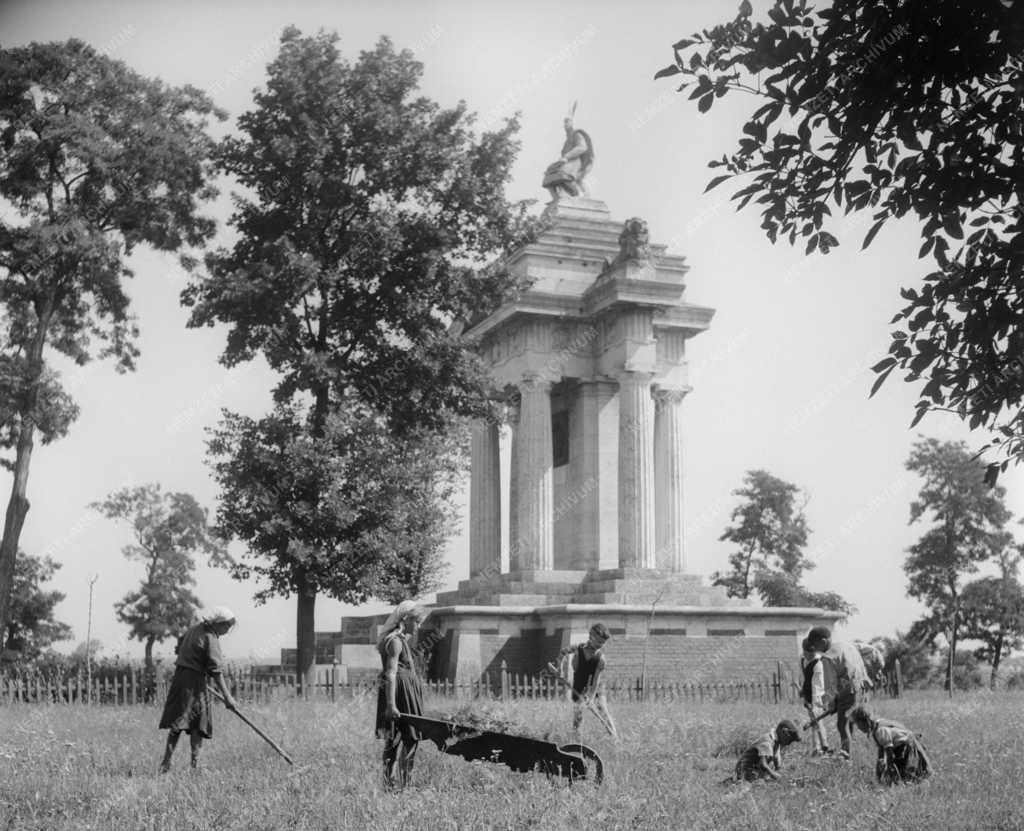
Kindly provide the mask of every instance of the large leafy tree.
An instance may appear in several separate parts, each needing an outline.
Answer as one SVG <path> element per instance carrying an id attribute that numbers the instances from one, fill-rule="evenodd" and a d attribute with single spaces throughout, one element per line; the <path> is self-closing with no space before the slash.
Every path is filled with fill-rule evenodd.
<path id="1" fill-rule="evenodd" d="M 889 355 L 878 362 L 876 387 L 899 366 L 910 381 L 923 380 L 914 423 L 931 408 L 951 408 L 973 427 L 998 428 L 1006 458 L 989 469 L 992 480 L 1011 458 L 1024 458 L 1024 331 L 1019 324 L 1024 312 L 1019 276 L 1024 266 L 1024 207 L 1020 172 L 1024 166 L 1024 18 L 1017 2 L 964 3 L 959 0 L 838 0 L 814 7 L 808 0 L 779 0 L 769 9 L 767 22 L 753 22 L 750 3 L 744 0 L 735 19 L 676 42 L 674 62 L 655 76 L 678 78 L 703 113 L 718 99 L 736 90 L 753 96 L 755 104 L 734 152 L 710 163 L 724 172 L 710 181 L 709 188 L 731 178 L 744 185 L 733 196 L 742 208 L 752 201 L 760 210 L 765 234 L 827 253 L 839 244 L 833 211 L 870 211 L 874 222 L 863 243 L 866 248 L 888 221 L 909 216 L 919 222 L 922 240 L 920 258 L 931 258 L 922 289 L 902 288 L 905 304 L 896 316 Z"/>
<path id="2" fill-rule="evenodd" d="M 388 430 L 382 418 L 365 405 L 355 402 L 331 412 L 323 438 L 312 438 L 306 424 L 308 414 L 280 405 L 272 415 L 256 420 L 228 412 L 208 443 L 215 476 L 223 491 L 217 517 L 221 536 L 235 536 L 247 541 L 250 553 L 232 568 L 242 580 L 258 574 L 269 584 L 256 595 L 259 601 L 292 592 L 301 569 L 304 578 L 345 601 L 359 603 L 374 595 L 390 600 L 422 595 L 438 587 L 444 569 L 439 553 L 455 518 L 449 503 L 465 467 L 458 436 L 396 439 Z"/>
<path id="3" fill-rule="evenodd" d="M 282 34 L 280 54 L 269 64 L 266 88 L 256 93 L 254 109 L 239 117 L 240 136 L 227 139 L 220 153 L 222 168 L 249 191 L 237 199 L 232 223 L 240 234 L 236 244 L 207 258 L 209 275 L 187 288 L 182 300 L 193 308 L 191 326 L 226 324 L 228 331 L 222 362 L 229 367 L 261 355 L 281 376 L 273 394 L 280 405 L 302 409 L 302 417 L 284 416 L 284 423 L 302 428 L 313 445 L 327 441 L 332 411 L 351 399 L 367 403 L 386 416 L 388 429 L 403 437 L 444 430 L 458 417 L 492 415 L 482 364 L 464 346 L 451 322 L 491 308 L 506 295 L 512 283 L 506 271 L 481 267 L 520 236 L 523 211 L 505 201 L 504 190 L 518 146 L 514 119 L 495 132 L 475 136 L 464 104 L 447 110 L 416 93 L 423 67 L 407 51 L 397 52 L 386 37 L 352 64 L 340 57 L 331 33 L 307 37 L 290 27 Z M 295 544 L 275 550 L 288 581 L 274 583 L 275 591 L 295 593 L 297 600 L 299 676 L 311 672 L 313 657 L 313 611 L 317 591 L 345 592 L 310 570 L 306 561 L 323 536 L 306 515 L 287 517 Z M 304 499 L 313 505 L 327 498 L 316 479 Z"/>
<path id="4" fill-rule="evenodd" d="M 1000 575 L 981 578 L 964 585 L 962 593 L 962 608 L 964 620 L 964 638 L 982 641 L 982 646 L 975 651 L 976 657 L 989 663 L 991 667 L 989 685 L 991 689 L 995 690 L 1001 660 L 1011 651 L 1024 647 L 1024 590 L 1017 576 L 1019 564 L 1019 550 L 1009 548 L 1000 554 Z"/>
<path id="5" fill-rule="evenodd" d="M 73 632 L 68 625 L 55 619 L 55 607 L 66 597 L 63 592 L 44 589 L 44 584 L 49 582 L 61 565 L 50 558 L 29 555 L 19 551 L 16 567 L 9 621 L 6 628 L 3 646 L 4 660 L 14 660 L 20 662 L 32 661 L 54 642 L 69 639 Z"/>
<path id="6" fill-rule="evenodd" d="M 928 605 L 930 616 L 916 627 L 916 633 L 932 641 L 939 634 L 946 635 L 952 659 L 955 664 L 957 644 L 964 622 L 962 609 L 963 577 L 977 571 L 979 563 L 1000 555 L 1013 541 L 1005 527 L 1012 516 L 1004 503 L 1005 489 L 999 485 L 991 489 L 985 482 L 985 467 L 967 448 L 963 442 L 941 442 L 933 437 L 916 441 L 906 464 L 907 469 L 919 475 L 923 480 L 918 496 L 910 505 L 910 523 L 927 523 L 928 527 L 920 539 L 910 548 L 903 567 L 909 579 L 908 593 Z M 951 669 L 947 666 L 946 687 L 952 691 Z"/>
<path id="7" fill-rule="evenodd" d="M 745 474 L 743 486 L 732 492 L 742 500 L 732 512 L 732 523 L 719 538 L 738 546 L 729 557 L 730 571 L 712 574 L 714 584 L 725 586 L 730 597 L 748 598 L 755 590 L 767 606 L 809 606 L 839 611 L 846 617 L 856 609 L 835 592 L 812 592 L 802 585 L 801 580 L 805 572 L 816 567 L 804 552 L 810 533 L 804 512 L 806 498 L 798 487 L 763 470 L 752 470 Z"/>
<path id="8" fill-rule="evenodd" d="M 215 111 L 208 97 L 192 87 L 175 88 L 143 77 L 78 40 L 0 50 L 0 289 L 0 445 L 13 451 L 11 492 L 0 542 L 0 621 L 8 622 L 19 539 L 29 507 L 27 488 L 30 463 L 37 434 L 46 442 L 63 434 L 76 412 L 45 360 L 49 349 L 82 364 L 94 358 L 114 358 L 119 370 L 132 370 L 137 353 L 134 343 L 136 333 L 123 283 L 133 275 L 126 258 L 139 244 L 173 252 L 201 244 L 213 233 L 213 222 L 199 214 L 203 202 L 215 193 L 208 184 L 211 145 L 204 128 Z"/>
<path id="9" fill-rule="evenodd" d="M 115 607 L 118 619 L 130 627 L 129 637 L 144 643 L 147 689 L 151 688 L 154 676 L 153 648 L 155 644 L 180 634 L 193 622 L 200 603 L 192 590 L 197 555 L 203 555 L 211 566 L 231 566 L 232 561 L 219 538 L 210 533 L 207 511 L 190 494 L 182 492 L 164 492 L 158 483 L 122 488 L 92 507 L 108 518 L 127 523 L 132 529 L 133 542 L 122 549 L 126 559 L 143 565 L 144 573 L 139 588 L 128 593 Z"/>

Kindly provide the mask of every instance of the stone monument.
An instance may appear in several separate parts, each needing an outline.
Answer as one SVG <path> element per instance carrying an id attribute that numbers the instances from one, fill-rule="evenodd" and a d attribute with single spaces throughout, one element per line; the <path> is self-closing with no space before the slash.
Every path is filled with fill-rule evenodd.
<path id="1" fill-rule="evenodd" d="M 514 672 L 535 674 L 565 646 L 583 639 L 594 621 L 604 621 L 614 636 L 607 648 L 611 675 L 639 675 L 642 642 L 648 640 L 646 667 L 660 678 L 710 681 L 763 675 L 797 655 L 800 638 L 809 626 L 834 623 L 836 613 L 806 608 L 755 608 L 685 572 L 683 478 L 684 453 L 683 406 L 689 391 L 686 343 L 709 328 L 714 311 L 686 301 L 686 260 L 650 242 L 646 223 L 638 217 L 616 222 L 604 202 L 588 196 L 584 180 L 593 163 L 593 143 L 569 118 L 561 158 L 546 169 L 544 184 L 554 196 L 544 211 L 539 236 L 507 258 L 506 267 L 530 286 L 518 298 L 468 327 L 465 333 L 490 367 L 496 389 L 506 405 L 503 422 L 479 423 L 472 434 L 469 500 L 469 576 L 453 591 L 441 592 L 425 625 L 431 645 L 431 673 L 435 678 L 474 679 L 503 665 Z M 349 675 L 380 671 L 373 643 L 380 618 L 344 618 L 336 656 Z"/>

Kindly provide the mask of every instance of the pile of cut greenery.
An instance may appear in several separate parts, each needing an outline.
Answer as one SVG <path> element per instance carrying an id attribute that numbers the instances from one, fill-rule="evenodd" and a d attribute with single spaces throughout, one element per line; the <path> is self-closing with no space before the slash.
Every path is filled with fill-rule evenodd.
<path id="1" fill-rule="evenodd" d="M 476 705 L 469 703 L 465 703 L 451 712 L 440 714 L 431 713 L 425 714 L 432 718 L 450 722 L 482 732 L 495 732 L 520 736 L 531 736 L 532 732 L 522 723 L 508 717 L 493 707 L 486 705 Z"/>

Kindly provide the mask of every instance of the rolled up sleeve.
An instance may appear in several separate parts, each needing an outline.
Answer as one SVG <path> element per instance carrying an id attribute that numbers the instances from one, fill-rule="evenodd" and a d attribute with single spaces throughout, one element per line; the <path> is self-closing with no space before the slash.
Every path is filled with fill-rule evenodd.
<path id="1" fill-rule="evenodd" d="M 207 673 L 213 675 L 220 674 L 223 669 L 223 658 L 218 636 L 212 633 L 208 633 L 207 638 Z"/>

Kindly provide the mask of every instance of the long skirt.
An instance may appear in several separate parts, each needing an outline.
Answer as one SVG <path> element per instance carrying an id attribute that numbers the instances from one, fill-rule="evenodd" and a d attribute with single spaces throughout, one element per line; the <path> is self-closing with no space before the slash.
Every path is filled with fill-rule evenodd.
<path id="1" fill-rule="evenodd" d="M 212 712 L 211 697 L 205 673 L 177 666 L 173 677 L 159 725 L 159 729 L 169 729 L 173 731 L 195 732 L 204 738 L 212 738 Z"/>
<path id="2" fill-rule="evenodd" d="M 400 666 L 396 675 L 395 702 L 397 710 L 403 714 L 422 715 L 422 690 L 419 680 L 414 671 Z M 379 681 L 375 729 L 377 737 L 392 740 L 396 733 L 400 733 L 405 742 L 419 741 L 420 737 L 418 731 L 409 724 L 386 720 L 387 698 L 386 679 L 382 673 Z"/>
<path id="3" fill-rule="evenodd" d="M 916 737 L 912 737 L 904 744 L 900 744 L 893 748 L 893 764 L 887 767 L 884 758 L 884 754 L 880 752 L 876 768 L 877 777 L 879 782 L 886 785 L 890 785 L 899 782 L 913 782 L 922 780 L 930 774 L 930 761 L 923 745 Z"/>

